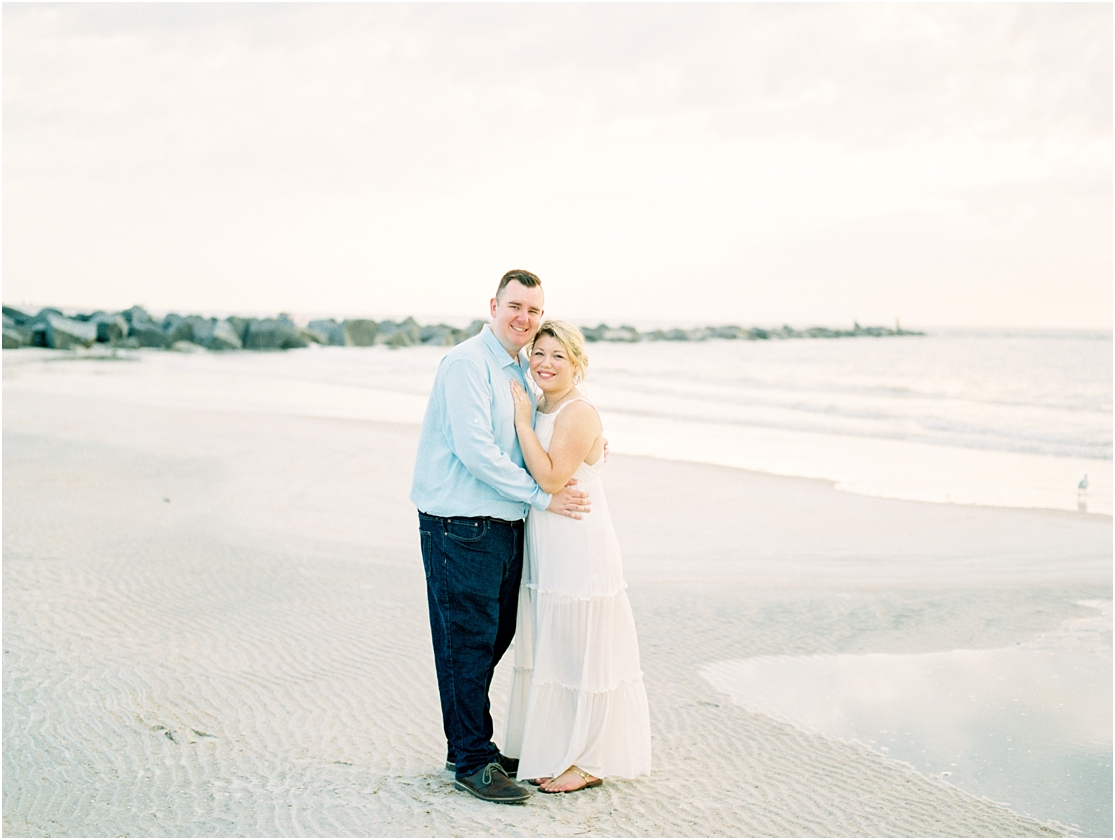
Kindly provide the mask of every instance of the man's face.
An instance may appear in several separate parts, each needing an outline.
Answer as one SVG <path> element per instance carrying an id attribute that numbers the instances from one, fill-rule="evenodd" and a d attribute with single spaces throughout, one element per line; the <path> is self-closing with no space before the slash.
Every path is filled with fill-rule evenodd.
<path id="1" fill-rule="evenodd" d="M 491 300 L 492 331 L 503 347 L 512 355 L 517 355 L 522 348 L 533 339 L 539 327 L 543 313 L 544 295 L 541 286 L 529 288 L 524 286 L 516 280 L 511 280 L 497 297 Z"/>

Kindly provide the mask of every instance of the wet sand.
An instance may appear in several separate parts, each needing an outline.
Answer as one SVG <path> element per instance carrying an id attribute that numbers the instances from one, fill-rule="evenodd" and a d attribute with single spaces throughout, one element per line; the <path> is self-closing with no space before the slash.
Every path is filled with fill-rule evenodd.
<path id="1" fill-rule="evenodd" d="M 1072 833 L 1070 827 L 972 795 L 857 743 L 836 740 L 738 705 L 700 675 L 712 663 L 762 656 L 923 653 L 1008 647 L 1050 632 L 1088 611 L 1080 601 L 1111 600 L 1111 518 L 1063 513 L 923 504 L 852 496 L 819 482 L 692 464 L 613 456 L 605 476 L 635 610 L 651 709 L 654 759 L 653 776 L 564 797 L 533 796 L 524 807 L 492 806 L 455 791 L 441 764 L 444 754 L 414 513 L 406 497 L 417 437 L 416 426 L 299 415 L 250 398 L 205 406 L 175 398 L 172 386 L 153 399 L 134 372 L 143 362 L 77 361 L 14 366 L 4 354 L 4 719 L 3 814 L 5 835 L 326 836 L 1028 836 Z M 509 672 L 498 673 L 493 712 L 499 733 Z"/>

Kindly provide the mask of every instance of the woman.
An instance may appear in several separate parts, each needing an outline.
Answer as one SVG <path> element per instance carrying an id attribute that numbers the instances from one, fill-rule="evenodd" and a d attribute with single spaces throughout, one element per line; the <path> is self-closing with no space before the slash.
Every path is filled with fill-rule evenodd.
<path id="1" fill-rule="evenodd" d="M 592 496 L 592 510 L 580 520 L 532 510 L 527 522 L 524 569 L 515 640 L 515 673 L 504 750 L 520 757 L 518 779 L 533 780 L 544 793 L 564 793 L 600 785 L 604 776 L 632 777 L 650 772 L 649 714 L 640 666 L 635 627 L 622 576 L 621 558 L 602 487 L 603 441 L 600 416 L 578 389 L 587 367 L 583 336 L 577 327 L 556 320 L 543 323 L 529 353 L 532 376 L 541 391 L 535 430 L 532 425 L 532 398 L 512 381 L 516 429 L 526 465 L 544 491 L 554 493 L 572 478 Z"/>

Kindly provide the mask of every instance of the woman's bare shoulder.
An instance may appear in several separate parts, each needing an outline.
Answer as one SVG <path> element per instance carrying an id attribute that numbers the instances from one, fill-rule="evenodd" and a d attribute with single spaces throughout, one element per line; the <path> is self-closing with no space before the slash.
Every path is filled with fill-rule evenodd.
<path id="1" fill-rule="evenodd" d="M 555 419 L 555 428 L 560 427 L 570 428 L 575 427 L 598 430 L 602 427 L 598 413 L 594 405 L 582 398 L 568 403 L 562 408 Z"/>

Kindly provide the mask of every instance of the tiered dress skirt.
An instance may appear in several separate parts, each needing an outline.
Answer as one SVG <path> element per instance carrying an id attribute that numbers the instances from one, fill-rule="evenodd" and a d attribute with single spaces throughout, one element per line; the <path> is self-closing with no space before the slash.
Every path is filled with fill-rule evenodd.
<path id="1" fill-rule="evenodd" d="M 650 772 L 650 726 L 635 625 L 623 578 L 621 557 L 600 478 L 601 465 L 582 465 L 574 477 L 591 498 L 591 512 L 579 520 L 532 509 L 527 522 L 524 569 L 514 647 L 515 669 L 503 752 L 520 757 L 519 779 L 556 776 L 574 765 L 592 776 L 630 778 Z M 536 431 L 544 447 L 549 445 L 554 415 L 539 415 Z"/>

